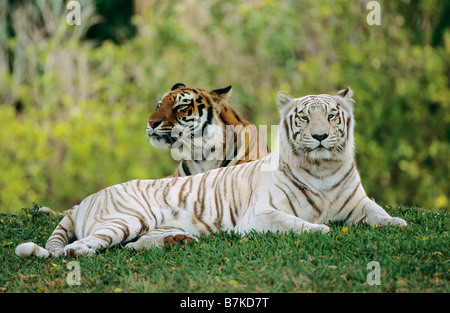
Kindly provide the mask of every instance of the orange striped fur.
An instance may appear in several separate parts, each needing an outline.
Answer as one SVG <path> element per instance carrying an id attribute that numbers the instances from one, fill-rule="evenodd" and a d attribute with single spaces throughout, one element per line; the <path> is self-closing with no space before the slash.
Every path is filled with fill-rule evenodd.
<path id="1" fill-rule="evenodd" d="M 211 91 L 198 88 L 189 88 L 179 82 L 173 86 L 171 90 L 162 97 L 155 111 L 149 118 L 147 125 L 147 131 L 151 144 L 173 150 L 184 150 L 181 162 L 174 175 L 179 176 L 192 175 L 216 168 L 230 166 L 244 163 L 262 158 L 269 154 L 270 150 L 254 125 L 243 119 L 234 108 L 227 104 L 231 93 L 231 86 Z M 174 136 L 180 134 L 177 129 L 186 130 L 182 136 Z"/>

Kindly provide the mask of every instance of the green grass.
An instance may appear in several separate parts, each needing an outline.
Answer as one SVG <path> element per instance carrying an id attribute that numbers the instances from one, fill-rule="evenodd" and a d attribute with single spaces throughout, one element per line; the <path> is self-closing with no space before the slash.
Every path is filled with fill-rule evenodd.
<path id="1" fill-rule="evenodd" d="M 449 267 L 448 236 L 449 217 L 447 212 L 434 212 L 400 206 L 385 208 L 392 215 L 404 218 L 409 224 L 405 229 L 368 226 L 364 225 L 347 227 L 341 223 L 332 224 L 330 233 L 325 235 L 314 233 L 280 235 L 273 233 L 260 234 L 252 233 L 245 237 L 232 233 L 217 233 L 199 238 L 199 241 L 186 246 L 160 249 L 155 248 L 137 252 L 116 247 L 102 251 L 94 257 L 40 259 L 36 258 L 19 258 L 13 251 L 20 242 L 31 241 L 43 245 L 60 219 L 49 217 L 39 211 L 35 204 L 31 209 L 24 210 L 18 215 L 0 215 L 0 291 L 5 292 L 390 292 L 448 292 L 450 273 Z M 66 265 L 71 261 L 79 261 L 81 273 L 81 285 L 67 285 L 66 278 L 70 271 Z M 365 282 L 370 270 L 366 265 L 371 261 L 379 262 L 381 271 L 380 285 L 370 285 Z"/>

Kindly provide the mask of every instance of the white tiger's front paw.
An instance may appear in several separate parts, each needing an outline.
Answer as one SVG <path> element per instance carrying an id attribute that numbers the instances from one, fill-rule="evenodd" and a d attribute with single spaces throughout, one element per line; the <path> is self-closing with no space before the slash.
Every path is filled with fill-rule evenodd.
<path id="1" fill-rule="evenodd" d="M 141 249 L 141 245 L 140 247 L 139 243 L 135 242 L 131 242 L 125 245 L 126 250 L 127 249 L 131 249 L 133 250 L 133 249 L 137 251 Z"/>
<path id="2" fill-rule="evenodd" d="M 330 229 L 328 226 L 321 224 L 314 224 L 312 228 L 311 229 L 312 232 L 321 232 L 323 234 L 327 233 L 331 230 Z"/>
<path id="3" fill-rule="evenodd" d="M 74 243 L 67 245 L 64 249 L 64 254 L 67 256 L 76 256 L 74 257 L 81 256 L 87 256 L 91 257 L 91 256 L 95 255 L 95 250 L 88 247 L 87 245 L 78 243 Z"/>
<path id="4" fill-rule="evenodd" d="M 162 237 L 158 237 L 150 238 L 150 236 L 146 236 L 146 238 L 141 237 L 141 239 L 135 242 L 131 242 L 125 245 L 125 248 L 130 249 L 137 251 L 147 248 L 152 248 L 156 247 L 159 248 L 164 246 L 164 241 Z"/>
<path id="5" fill-rule="evenodd" d="M 400 218 L 396 217 L 392 217 L 392 218 L 386 221 L 386 226 L 395 226 L 400 227 L 402 228 L 407 226 L 407 225 L 406 221 Z"/>
<path id="6" fill-rule="evenodd" d="M 300 233 L 305 232 L 319 232 L 324 234 L 329 232 L 330 230 L 331 229 L 327 226 L 323 224 L 316 224 L 308 223 L 304 223 L 301 227 L 300 231 L 299 231 Z"/>

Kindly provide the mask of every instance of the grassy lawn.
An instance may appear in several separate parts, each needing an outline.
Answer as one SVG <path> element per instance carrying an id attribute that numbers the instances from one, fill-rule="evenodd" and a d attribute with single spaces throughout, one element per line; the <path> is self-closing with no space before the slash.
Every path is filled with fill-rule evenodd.
<path id="1" fill-rule="evenodd" d="M 346 227 L 342 224 L 332 224 L 330 234 L 294 234 L 282 235 L 271 233 L 262 234 L 252 233 L 245 237 L 232 233 L 217 233 L 203 237 L 187 246 L 159 249 L 155 248 L 137 252 L 115 247 L 101 252 L 91 258 L 20 258 L 14 254 L 15 247 L 22 242 L 33 241 L 43 246 L 60 218 L 53 218 L 37 211 L 38 207 L 30 208 L 17 215 L 0 215 L 0 292 L 7 292 L 244 292 L 394 292 L 448 292 L 450 274 L 449 263 L 448 238 L 449 215 L 445 212 L 434 212 L 400 206 L 385 208 L 391 215 L 404 218 L 408 223 L 408 227 L 400 229 L 363 225 Z M 67 266 L 70 261 L 77 261 L 80 268 L 81 280 L 80 285 L 68 285 L 66 278 L 71 271 Z M 375 269 L 366 265 L 375 260 L 379 265 L 379 285 L 366 283 L 366 277 Z"/>

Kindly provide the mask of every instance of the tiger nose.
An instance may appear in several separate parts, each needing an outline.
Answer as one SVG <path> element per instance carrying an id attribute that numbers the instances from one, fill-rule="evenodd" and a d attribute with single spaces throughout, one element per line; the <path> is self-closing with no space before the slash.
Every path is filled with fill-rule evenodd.
<path id="1" fill-rule="evenodd" d="M 328 137 L 328 134 L 327 133 L 323 133 L 321 134 L 312 134 L 312 137 L 317 140 L 321 142 L 322 141 Z"/>
<path id="2" fill-rule="evenodd" d="M 155 128 L 162 123 L 161 121 L 157 121 L 149 120 L 148 123 L 150 126 L 150 127 Z"/>

